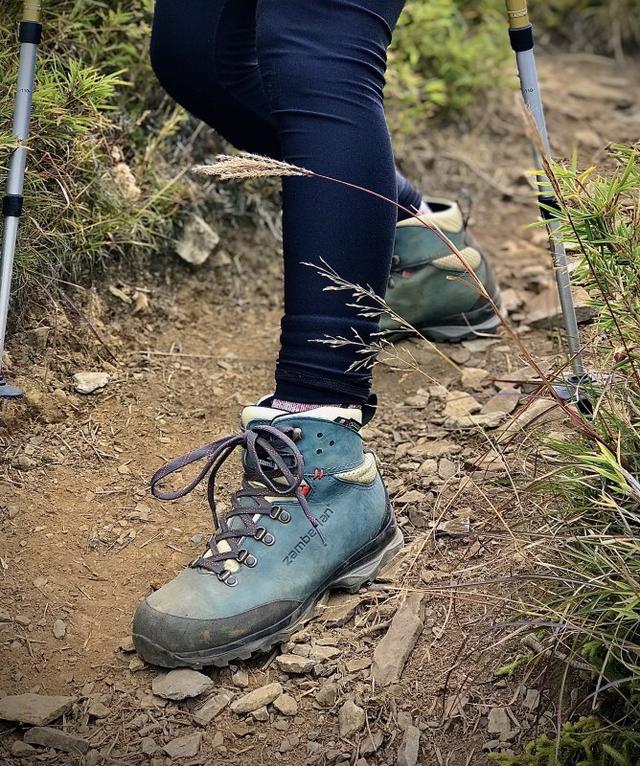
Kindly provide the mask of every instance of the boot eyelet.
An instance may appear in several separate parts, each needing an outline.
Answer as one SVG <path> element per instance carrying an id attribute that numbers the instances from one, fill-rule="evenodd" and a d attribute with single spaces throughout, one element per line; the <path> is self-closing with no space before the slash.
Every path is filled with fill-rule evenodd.
<path id="1" fill-rule="evenodd" d="M 263 527 L 258 527 L 254 535 L 255 539 L 260 541 L 264 544 L 268 546 L 272 546 L 275 542 L 275 537 L 268 530 Z"/>
<path id="2" fill-rule="evenodd" d="M 255 539 L 260 541 L 264 544 L 268 546 L 272 546 L 275 542 L 275 537 L 263 527 L 258 527 L 254 535 Z"/>
<path id="3" fill-rule="evenodd" d="M 256 557 L 251 554 L 248 550 L 243 548 L 238 552 L 238 556 L 237 561 L 241 563 L 250 568 L 256 567 L 257 561 Z"/>
<path id="4" fill-rule="evenodd" d="M 238 553 L 237 562 L 241 563 L 250 568 L 256 567 L 257 563 L 257 558 L 246 549 L 242 548 Z"/>
<path id="5" fill-rule="evenodd" d="M 230 587 L 235 587 L 238 583 L 237 579 L 230 571 L 225 569 L 225 570 L 217 575 L 218 579 Z"/>
<path id="6" fill-rule="evenodd" d="M 278 517 L 280 522 L 284 524 L 288 524 L 291 520 L 292 518 L 291 514 L 287 511 L 283 509 L 282 508 L 281 512 Z"/>
<path id="7" fill-rule="evenodd" d="M 396 266 L 400 264 L 400 257 L 397 255 L 393 255 L 391 260 L 391 264 L 392 266 Z"/>
<path id="8" fill-rule="evenodd" d="M 298 427 L 294 427 L 292 433 L 291 432 L 291 437 L 294 442 L 297 442 L 301 440 L 303 435 L 302 430 L 302 429 Z"/>
<path id="9" fill-rule="evenodd" d="M 282 512 L 282 508 L 281 507 L 277 505 L 273 505 L 270 511 L 270 517 L 275 520 L 279 518 Z"/>

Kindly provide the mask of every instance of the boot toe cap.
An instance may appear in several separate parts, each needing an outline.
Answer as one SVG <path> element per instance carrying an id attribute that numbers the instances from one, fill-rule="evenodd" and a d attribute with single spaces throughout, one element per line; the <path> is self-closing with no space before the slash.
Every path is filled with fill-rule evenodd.
<path id="1" fill-rule="evenodd" d="M 133 639 L 137 652 L 147 663 L 168 667 L 191 666 L 195 667 L 210 664 L 226 664 L 225 657 L 227 653 L 237 653 L 238 645 L 248 645 L 259 640 L 263 632 L 269 633 L 296 611 L 299 602 L 282 600 L 257 605 L 249 603 L 242 605 L 240 593 L 220 593 L 218 587 L 230 590 L 215 578 L 195 570 L 186 570 L 175 579 L 145 599 L 137 609 L 133 623 Z"/>

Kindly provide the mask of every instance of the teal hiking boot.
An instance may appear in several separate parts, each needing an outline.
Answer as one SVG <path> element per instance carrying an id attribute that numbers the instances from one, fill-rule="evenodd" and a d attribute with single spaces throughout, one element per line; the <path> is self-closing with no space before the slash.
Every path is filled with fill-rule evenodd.
<path id="1" fill-rule="evenodd" d="M 148 663 L 168 667 L 226 666 L 230 662 L 268 650 L 287 639 L 311 617 L 317 600 L 330 588 L 341 588 L 353 592 L 370 580 L 403 546 L 403 537 L 396 524 L 373 453 L 364 449 L 360 435 L 361 415 L 358 409 L 323 407 L 294 415 L 261 404 L 245 408 L 242 417 L 243 428 L 240 434 L 224 438 L 168 463 L 152 478 L 153 493 L 162 500 L 184 496 L 209 474 L 208 497 L 217 526 L 205 553 L 169 583 L 146 598 L 134 616 L 133 637 L 138 654 Z M 244 480 L 225 518 L 218 521 L 214 498 L 216 473 L 238 445 L 244 449 Z M 201 471 L 189 485 L 175 492 L 158 490 L 159 482 L 197 461 L 205 461 Z"/>
<path id="2" fill-rule="evenodd" d="M 431 209 L 431 213 L 399 222 L 397 226 L 392 268 L 385 300 L 395 313 L 429 340 L 456 342 L 481 333 L 490 333 L 499 326 L 500 320 L 487 300 L 480 295 L 473 281 L 458 259 L 438 237 L 434 232 L 421 224 L 420 219 L 435 223 L 459 250 L 479 278 L 496 304 L 500 305 L 499 291 L 490 267 L 484 255 L 474 244 L 465 230 L 461 211 L 457 203 L 438 199 L 425 199 Z M 389 332 L 387 337 L 395 339 L 412 333 L 392 317 L 384 315 L 381 320 L 381 329 Z"/>

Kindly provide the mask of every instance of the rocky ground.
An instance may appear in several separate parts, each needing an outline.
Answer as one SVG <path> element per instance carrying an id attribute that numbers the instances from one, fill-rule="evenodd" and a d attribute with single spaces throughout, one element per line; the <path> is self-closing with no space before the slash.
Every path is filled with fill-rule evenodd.
<path id="1" fill-rule="evenodd" d="M 195 269 L 160 262 L 142 273 L 115 267 L 96 288 L 74 288 L 72 295 L 90 326 L 66 305 L 51 304 L 13 336 L 12 373 L 28 392 L 27 401 L 1 410 L 0 522 L 3 544 L 0 555 L 0 759 L 1 763 L 120 764 L 315 764 L 483 766 L 492 752 L 516 750 L 540 729 L 552 727 L 559 703 L 550 678 L 523 669 L 500 673 L 521 655 L 540 650 L 530 635 L 510 641 L 508 620 L 527 590 L 512 575 L 527 572 L 530 564 L 520 537 L 533 510 L 518 484 L 536 451 L 532 440 L 518 429 L 558 419 L 547 400 L 528 402 L 521 384 L 532 376 L 518 345 L 503 335 L 435 348 L 414 340 L 386 353 L 375 375 L 381 413 L 364 433 L 377 453 L 408 545 L 372 585 L 353 595 L 335 594 L 318 606 L 316 617 L 280 651 L 222 671 L 164 673 L 144 665 L 132 651 L 129 620 L 140 598 L 172 576 L 201 549 L 211 521 L 202 496 L 161 504 L 149 499 L 148 478 L 163 461 L 237 428 L 238 409 L 269 390 L 277 344 L 280 296 L 277 244 L 267 231 L 219 231 L 222 239 L 205 263 Z M 528 348 L 548 366 L 561 352 L 556 333 L 546 331 L 555 309 L 543 231 L 523 228 L 536 214 L 522 170 L 529 162 L 517 107 L 510 100 L 469 126 L 452 126 L 405 151 L 407 171 L 442 194 L 457 192 L 472 201 L 473 232 L 493 256 L 512 323 Z M 604 139 L 632 142 L 640 127 L 638 67 L 618 67 L 601 58 L 560 56 L 544 61 L 543 72 L 552 134 L 563 153 L 579 144 L 585 164 L 601 155 Z M 232 489 L 239 475 L 237 465 L 223 476 L 222 490 Z M 246 288 L 259 263 L 263 279 Z"/>

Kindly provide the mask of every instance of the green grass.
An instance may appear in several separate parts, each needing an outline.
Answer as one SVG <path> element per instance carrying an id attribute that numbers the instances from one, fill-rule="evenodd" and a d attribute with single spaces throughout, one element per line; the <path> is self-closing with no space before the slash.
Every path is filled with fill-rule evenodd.
<path id="1" fill-rule="evenodd" d="M 574 167 L 554 167 L 555 185 L 561 202 L 562 238 L 581 254 L 578 276 L 598 311 L 594 337 L 588 348 L 589 367 L 607 375 L 606 382 L 591 392 L 596 411 L 563 437 L 555 436 L 545 444 L 549 470 L 531 486 L 545 496 L 545 546 L 535 546 L 537 567 L 549 576 L 537 603 L 527 612 L 528 628 L 546 634 L 553 645 L 569 659 L 569 665 L 589 668 L 590 691 L 580 712 L 590 717 L 564 727 L 556 739 L 540 738 L 517 758 L 496 757 L 501 763 L 522 766 L 636 766 L 640 761 L 640 455 L 640 154 L 634 147 L 614 147 L 607 168 L 579 171 Z"/>
<path id="2" fill-rule="evenodd" d="M 38 63 L 31 136 L 28 145 L 30 151 L 25 188 L 26 213 L 22 221 L 17 261 L 18 287 L 33 278 L 45 280 L 84 268 L 96 259 L 139 250 L 158 250 L 172 229 L 168 222 L 182 196 L 175 169 L 168 167 L 161 152 L 184 118 L 164 102 L 148 67 L 146 50 L 151 8 L 150 2 L 107 3 L 63 0 L 50 5 L 45 16 L 45 36 Z M 9 129 L 17 74 L 16 20 L 20 17 L 18 2 L 8 2 L 0 10 L 0 157 L 0 176 L 4 176 L 13 142 Z"/>

